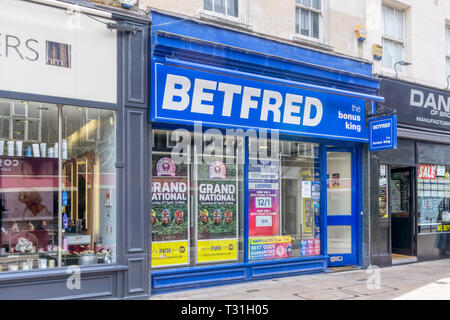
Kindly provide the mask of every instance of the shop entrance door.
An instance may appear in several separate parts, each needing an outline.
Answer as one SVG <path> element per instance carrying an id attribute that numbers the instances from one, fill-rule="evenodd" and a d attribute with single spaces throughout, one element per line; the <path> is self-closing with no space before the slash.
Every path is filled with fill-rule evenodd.
<path id="1" fill-rule="evenodd" d="M 332 267 L 351 265 L 356 265 L 357 261 L 357 244 L 356 240 L 357 224 L 355 203 L 356 201 L 355 191 L 356 187 L 355 182 L 355 152 L 351 149 L 347 149 L 327 148 L 327 241 L 328 265 Z"/>
<path id="2" fill-rule="evenodd" d="M 414 204 L 412 199 L 413 187 L 412 182 L 413 168 L 393 168 L 391 169 L 390 180 L 390 193 L 391 199 L 390 203 L 391 219 L 391 230 L 392 256 L 393 260 L 403 259 L 405 258 L 415 256 L 414 233 L 414 216 Z"/>

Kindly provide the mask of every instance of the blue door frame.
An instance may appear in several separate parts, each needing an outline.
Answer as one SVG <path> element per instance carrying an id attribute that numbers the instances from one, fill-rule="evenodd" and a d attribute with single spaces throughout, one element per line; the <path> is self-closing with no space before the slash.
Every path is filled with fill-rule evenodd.
<path id="1" fill-rule="evenodd" d="M 360 150 L 356 148 L 349 148 L 327 147 L 327 152 L 346 152 L 351 154 L 351 215 L 345 216 L 344 215 L 330 216 L 326 213 L 327 227 L 332 226 L 351 226 L 352 231 L 351 234 L 351 244 L 352 248 L 351 253 L 342 253 L 330 254 L 328 251 L 328 259 L 327 263 L 329 267 L 334 267 L 350 265 L 361 265 L 360 256 L 361 245 L 360 232 L 360 227 L 361 221 L 358 217 L 357 213 L 360 207 L 361 193 L 357 191 L 361 185 L 359 181 L 361 176 L 360 169 Z M 328 158 L 324 161 L 328 161 Z"/>

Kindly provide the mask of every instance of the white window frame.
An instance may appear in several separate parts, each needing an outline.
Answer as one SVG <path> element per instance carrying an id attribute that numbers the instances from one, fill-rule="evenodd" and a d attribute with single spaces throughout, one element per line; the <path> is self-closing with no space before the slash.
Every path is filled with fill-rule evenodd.
<path id="1" fill-rule="evenodd" d="M 227 11 L 227 4 L 228 2 L 229 1 L 225 0 L 225 13 L 222 13 L 214 11 L 214 6 L 215 0 L 211 0 L 212 2 L 213 10 L 211 10 L 205 9 L 204 2 L 204 0 L 202 0 L 202 8 L 201 13 L 205 15 L 214 17 L 227 20 L 233 22 L 240 24 L 246 24 L 247 22 L 245 18 L 246 18 L 247 14 L 247 0 L 238 0 L 238 17 L 232 16 L 233 15 L 228 15 Z"/>
<path id="2" fill-rule="evenodd" d="M 313 6 L 309 7 L 299 3 L 295 0 L 295 10 L 294 14 L 295 18 L 295 24 L 294 26 L 295 36 L 298 37 L 317 42 L 324 42 L 324 37 L 324 12 L 325 0 L 320 0 L 320 10 L 312 7 Z M 298 9 L 304 9 L 310 12 L 314 12 L 319 14 L 319 36 L 320 37 L 316 38 L 310 35 L 306 36 L 301 33 L 301 12 L 298 17 L 298 22 L 297 19 L 297 15 L 296 13 Z M 311 13 L 310 16 L 309 20 L 310 26 L 310 33 L 311 35 L 312 29 L 312 24 Z M 298 23 L 299 25 L 299 32 L 297 33 L 295 29 Z M 311 0 L 312 4 L 313 0 Z"/>
<path id="3" fill-rule="evenodd" d="M 384 42 L 386 40 L 393 42 L 397 44 L 401 45 L 402 49 L 401 56 L 401 60 L 406 60 L 406 49 L 405 51 L 406 45 L 406 10 L 387 4 L 383 3 L 381 8 L 382 12 L 381 11 L 382 17 L 382 37 L 383 53 L 383 57 L 381 65 L 383 70 L 386 70 L 390 72 L 395 72 L 394 64 L 398 61 L 393 61 L 392 67 L 388 67 L 384 65 L 384 61 L 385 55 L 384 51 L 385 47 Z M 403 26 L 402 39 L 396 38 L 390 36 L 385 34 L 385 14 L 386 8 L 390 8 L 394 10 L 394 18 L 397 12 L 401 12 L 402 16 L 402 22 Z M 400 75 L 403 71 L 403 68 L 399 65 L 397 67 L 397 71 Z M 394 23 L 394 27 L 396 26 Z"/>
<path id="4" fill-rule="evenodd" d="M 14 137 L 14 121 L 24 121 L 24 137 L 23 141 L 32 142 L 37 142 L 41 141 L 42 127 L 42 104 L 37 104 L 40 106 L 38 118 L 32 117 L 29 116 L 29 103 L 24 102 L 25 111 L 25 115 L 20 115 L 14 114 L 15 107 L 15 103 L 19 102 L 10 101 L 9 104 L 10 111 L 8 116 L 0 116 L 0 120 L 1 119 L 9 120 L 9 129 L 8 131 L 9 135 L 8 140 L 17 140 Z M 30 121 L 38 123 L 38 135 L 37 139 L 29 139 L 28 135 L 29 131 L 29 125 Z M 0 137 L 2 139 L 7 137 Z"/>

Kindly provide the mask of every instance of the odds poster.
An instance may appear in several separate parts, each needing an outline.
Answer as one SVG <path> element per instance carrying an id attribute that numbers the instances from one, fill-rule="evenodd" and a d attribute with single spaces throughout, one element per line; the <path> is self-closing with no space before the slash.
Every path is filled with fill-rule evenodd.
<path id="1" fill-rule="evenodd" d="M 271 164 L 249 164 L 248 168 L 249 192 L 248 206 L 249 208 L 249 237 L 272 236 L 276 236 L 280 235 L 280 167 L 278 161 L 272 161 Z"/>
<path id="2" fill-rule="evenodd" d="M 188 168 L 186 164 L 176 164 L 170 155 L 154 154 L 152 160 L 152 209 L 151 213 L 152 227 L 152 267 L 158 267 L 189 264 L 189 240 L 188 236 L 189 216 L 189 205 L 188 198 L 189 194 L 188 175 Z"/>
<path id="3" fill-rule="evenodd" d="M 197 165 L 197 255 L 197 262 L 202 263 L 237 260 L 237 234 L 238 212 L 237 199 L 238 195 L 237 172 L 236 164 L 226 164 L 221 161 L 213 161 L 209 164 L 203 163 Z"/>

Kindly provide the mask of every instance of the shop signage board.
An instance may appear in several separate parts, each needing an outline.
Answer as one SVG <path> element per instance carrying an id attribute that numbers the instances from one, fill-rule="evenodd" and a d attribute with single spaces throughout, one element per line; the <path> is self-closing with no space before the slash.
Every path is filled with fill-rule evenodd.
<path id="1" fill-rule="evenodd" d="M 369 120 L 369 150 L 374 151 L 392 149 L 397 149 L 397 119 L 396 115 L 392 115 L 386 117 L 378 118 Z"/>
<path id="2" fill-rule="evenodd" d="M 117 103 L 117 31 L 107 29 L 105 22 L 113 22 L 102 18 L 95 18 L 104 22 L 103 24 L 84 14 L 80 14 L 74 7 L 74 14 L 68 14 L 67 10 L 41 5 L 37 5 L 30 1 L 1 0 L 0 7 L 0 90 L 74 99 Z"/>
<path id="3" fill-rule="evenodd" d="M 150 121 L 186 124 L 193 124 L 196 120 L 206 125 L 217 127 L 279 130 L 280 133 L 364 142 L 368 142 L 368 131 L 365 125 L 365 100 L 358 98 L 320 91 L 319 87 L 313 90 L 310 85 L 278 79 L 229 72 L 223 69 L 203 68 L 194 69 L 181 65 L 153 63 L 152 82 L 153 98 L 151 102 Z"/>
<path id="4" fill-rule="evenodd" d="M 403 82 L 387 79 L 383 79 L 380 84 L 380 95 L 385 97 L 385 105 L 397 111 L 398 118 L 398 122 L 411 125 L 442 130 L 450 130 L 450 94 L 447 92 L 435 90 Z"/>
<path id="5" fill-rule="evenodd" d="M 170 154 L 160 153 L 154 153 L 152 157 L 152 191 L 151 195 L 152 205 L 151 219 L 152 225 L 152 259 L 151 263 L 152 267 L 159 267 L 189 264 L 189 235 L 188 231 L 189 221 L 189 200 L 188 165 L 181 163 L 177 164 L 170 156 Z"/>
<path id="6" fill-rule="evenodd" d="M 238 201 L 237 164 L 227 164 L 219 160 L 215 160 L 208 163 L 196 164 L 197 172 L 197 244 L 197 263 L 205 263 L 223 261 L 230 261 L 237 260 L 238 244 L 237 240 L 238 234 Z"/>

